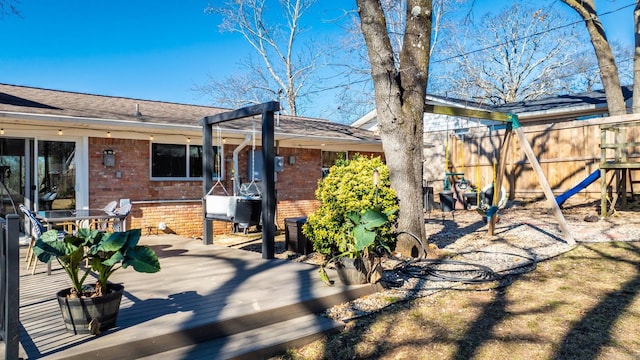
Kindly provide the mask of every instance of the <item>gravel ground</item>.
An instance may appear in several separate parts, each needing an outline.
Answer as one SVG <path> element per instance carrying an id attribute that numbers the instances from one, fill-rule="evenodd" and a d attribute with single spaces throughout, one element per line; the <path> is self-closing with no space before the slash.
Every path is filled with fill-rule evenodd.
<path id="1" fill-rule="evenodd" d="M 519 274 L 535 269 L 536 263 L 571 250 L 573 246 L 566 243 L 557 221 L 552 212 L 545 208 L 546 202 L 511 203 L 499 212 L 499 219 L 493 236 L 489 236 L 482 216 L 475 211 L 458 210 L 453 213 L 432 212 L 425 215 L 425 225 L 428 236 L 429 259 L 387 259 L 383 262 L 384 272 L 381 283 L 385 289 L 377 293 L 329 309 L 325 314 L 332 318 L 344 321 L 379 311 L 395 302 L 428 295 L 443 288 L 470 289 L 489 289 L 507 285 Z M 579 243 L 614 241 L 640 241 L 640 214 L 638 207 L 626 211 L 618 210 L 615 215 L 604 219 L 599 218 L 599 201 L 584 202 L 570 199 L 563 207 L 563 213 L 575 240 Z M 252 251 L 261 252 L 260 233 L 218 237 L 217 244 Z M 286 251 L 284 233 L 276 236 L 276 257 L 318 264 L 323 260 L 316 253 L 305 256 Z"/>

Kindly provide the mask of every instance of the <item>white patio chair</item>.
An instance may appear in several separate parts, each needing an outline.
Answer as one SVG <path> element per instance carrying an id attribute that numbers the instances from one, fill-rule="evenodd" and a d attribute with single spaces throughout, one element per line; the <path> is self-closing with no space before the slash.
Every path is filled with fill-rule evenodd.
<path id="1" fill-rule="evenodd" d="M 115 213 L 118 217 L 112 222 L 113 231 L 121 232 L 122 231 L 126 231 L 126 219 L 130 213 L 132 208 L 131 203 L 125 203 L 115 210 Z"/>
<path id="2" fill-rule="evenodd" d="M 91 221 L 88 225 L 90 227 L 100 231 L 105 232 L 109 229 L 110 223 L 110 219 L 98 219 Z M 118 205 L 118 201 L 111 201 L 104 207 L 102 209 L 106 213 L 111 215 L 114 214 L 116 209 Z"/>

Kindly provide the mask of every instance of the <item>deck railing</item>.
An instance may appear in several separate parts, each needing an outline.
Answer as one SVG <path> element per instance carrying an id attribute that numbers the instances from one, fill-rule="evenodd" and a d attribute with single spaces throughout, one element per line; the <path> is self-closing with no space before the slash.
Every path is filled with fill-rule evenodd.
<path id="1" fill-rule="evenodd" d="M 1 343 L 0 348 L 3 351 L 4 359 L 18 359 L 19 347 L 19 216 L 15 214 L 8 214 L 5 219 L 0 218 L 0 339 Z"/>

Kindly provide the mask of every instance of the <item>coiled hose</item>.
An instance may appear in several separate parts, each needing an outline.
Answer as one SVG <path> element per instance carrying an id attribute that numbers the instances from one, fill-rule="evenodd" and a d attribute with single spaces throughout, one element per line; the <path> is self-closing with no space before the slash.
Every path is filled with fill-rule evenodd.
<path id="1" fill-rule="evenodd" d="M 397 234 L 408 234 L 415 239 L 422 249 L 422 257 L 415 259 L 406 259 L 395 266 L 392 271 L 397 275 L 398 280 L 394 281 L 389 279 L 384 280 L 392 287 L 401 287 L 406 282 L 399 279 L 420 279 L 424 287 L 424 281 L 441 282 L 450 282 L 451 286 L 442 287 L 438 285 L 437 289 L 457 289 L 456 283 L 468 285 L 494 283 L 496 286 L 480 288 L 484 290 L 493 289 L 509 285 L 515 276 L 535 269 L 538 261 L 533 257 L 520 254 L 480 250 L 454 254 L 458 256 L 483 254 L 508 256 L 522 259 L 515 265 L 497 271 L 487 265 L 452 259 L 426 259 L 427 251 L 421 239 L 410 232 L 402 231 Z M 464 287 L 464 290 L 469 290 L 469 287 Z"/>

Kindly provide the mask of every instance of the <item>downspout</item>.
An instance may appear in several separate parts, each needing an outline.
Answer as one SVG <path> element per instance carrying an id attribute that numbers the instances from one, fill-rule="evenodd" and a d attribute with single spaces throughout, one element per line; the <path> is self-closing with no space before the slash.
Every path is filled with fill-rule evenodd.
<path id="1" fill-rule="evenodd" d="M 236 147 L 233 152 L 233 192 L 234 196 L 237 196 L 240 190 L 240 185 L 241 187 L 240 181 L 238 160 L 238 155 L 241 150 L 251 141 L 251 135 L 247 134 L 244 141 Z"/>

